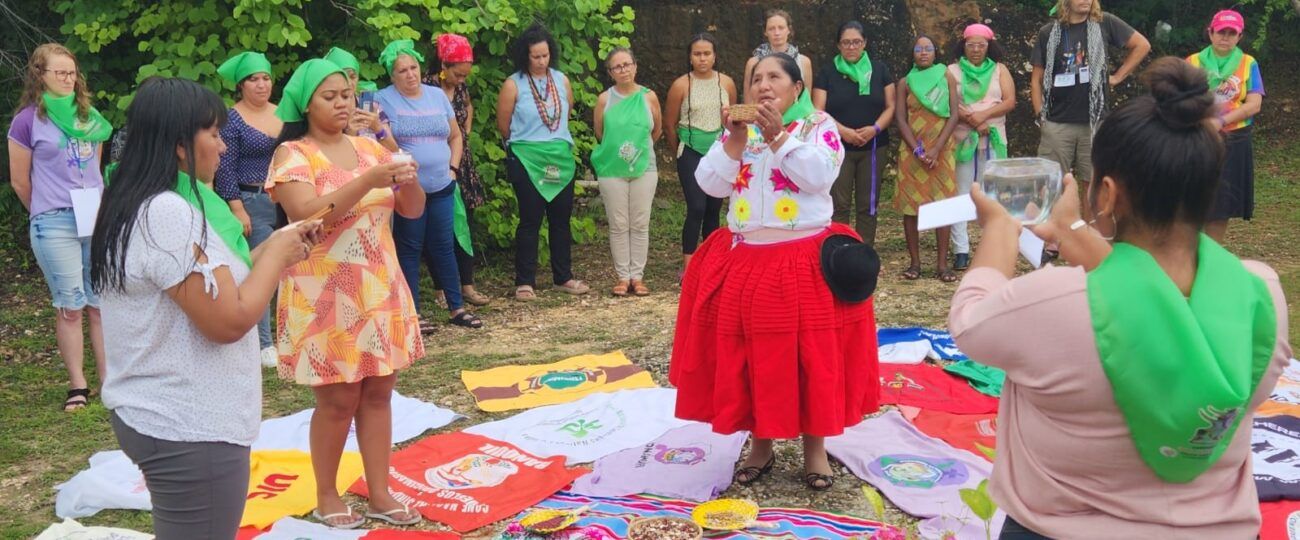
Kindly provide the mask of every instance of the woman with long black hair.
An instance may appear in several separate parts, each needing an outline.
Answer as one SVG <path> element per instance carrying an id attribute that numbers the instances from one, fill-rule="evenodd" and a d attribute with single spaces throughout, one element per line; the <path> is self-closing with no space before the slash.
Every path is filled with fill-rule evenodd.
<path id="1" fill-rule="evenodd" d="M 682 187 L 687 209 L 681 236 L 683 266 L 688 264 L 699 243 L 719 227 L 719 214 L 723 199 L 710 196 L 701 189 L 695 179 L 695 172 L 701 160 L 723 131 L 722 109 L 738 102 L 736 84 L 730 77 L 715 70 L 717 46 L 716 38 L 708 33 L 701 33 L 692 37 L 688 45 L 691 71 L 677 78 L 668 91 L 663 119 L 667 124 L 665 130 L 669 150 L 676 152 L 678 177 Z"/>
<path id="2" fill-rule="evenodd" d="M 248 484 L 250 445 L 257 436 L 261 418 L 261 378 L 255 327 L 271 300 L 282 271 L 305 258 L 317 241 L 320 222 L 299 223 L 274 232 L 256 249 L 250 251 L 241 223 L 211 187 L 224 145 L 219 134 L 228 117 L 220 96 L 194 82 L 181 79 L 150 79 L 140 87 L 127 113 L 130 130 L 120 164 L 113 170 L 91 242 L 90 273 L 93 287 L 102 297 L 103 324 L 107 335 L 107 374 L 102 394 L 120 447 L 142 471 L 150 493 L 155 534 L 160 538 L 232 538 L 241 521 Z"/>

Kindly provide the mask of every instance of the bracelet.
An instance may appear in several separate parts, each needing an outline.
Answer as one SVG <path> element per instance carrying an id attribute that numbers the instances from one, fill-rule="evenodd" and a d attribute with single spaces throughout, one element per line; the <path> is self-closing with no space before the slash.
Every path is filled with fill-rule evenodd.
<path id="1" fill-rule="evenodd" d="M 778 144 L 782 141 L 788 136 L 788 132 L 782 130 L 779 135 L 769 142 L 767 144 L 769 147 Z"/>
<path id="2" fill-rule="evenodd" d="M 877 126 L 874 122 L 871 126 L 877 135 L 881 132 L 881 128 Z"/>
<path id="3" fill-rule="evenodd" d="M 917 157 L 925 157 L 925 151 L 923 145 L 919 141 L 913 151 L 913 154 Z"/>
<path id="4" fill-rule="evenodd" d="M 382 141 L 388 137 L 388 129 L 383 129 L 375 133 L 376 140 Z"/>
<path id="5" fill-rule="evenodd" d="M 1069 226 L 1069 230 L 1075 231 L 1087 226 L 1087 223 L 1082 219 L 1078 219 Z"/>

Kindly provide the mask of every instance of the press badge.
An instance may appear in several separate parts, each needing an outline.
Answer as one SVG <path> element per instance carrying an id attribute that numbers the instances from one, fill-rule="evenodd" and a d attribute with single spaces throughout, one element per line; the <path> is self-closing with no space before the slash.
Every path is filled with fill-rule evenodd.
<path id="1" fill-rule="evenodd" d="M 1054 87 L 1059 88 L 1069 87 L 1074 85 L 1076 80 L 1075 74 L 1071 73 L 1062 73 L 1054 75 Z"/>
<path id="2" fill-rule="evenodd" d="M 1088 66 L 1082 66 L 1079 70 L 1078 75 L 1080 84 L 1088 84 L 1090 81 L 1090 74 Z"/>

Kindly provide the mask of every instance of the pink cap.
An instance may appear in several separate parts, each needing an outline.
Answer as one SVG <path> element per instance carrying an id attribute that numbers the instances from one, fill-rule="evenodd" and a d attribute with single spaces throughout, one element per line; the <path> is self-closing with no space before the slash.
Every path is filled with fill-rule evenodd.
<path id="1" fill-rule="evenodd" d="M 995 36 L 993 30 L 985 24 L 976 23 L 967 26 L 963 33 L 963 38 L 982 37 L 988 40 L 994 40 Z"/>
<path id="2" fill-rule="evenodd" d="M 1233 29 L 1240 33 L 1244 32 L 1245 21 L 1243 16 L 1235 10 L 1221 10 L 1214 15 L 1209 26 L 1211 32 L 1217 32 L 1222 29 L 1229 28 Z"/>

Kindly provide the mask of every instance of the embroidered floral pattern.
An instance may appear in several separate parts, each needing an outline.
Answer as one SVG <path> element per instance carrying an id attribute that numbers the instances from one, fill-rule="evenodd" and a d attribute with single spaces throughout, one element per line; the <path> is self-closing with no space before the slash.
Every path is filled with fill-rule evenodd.
<path id="1" fill-rule="evenodd" d="M 748 188 L 753 177 L 753 174 L 751 168 L 751 164 L 745 163 L 740 168 L 737 174 L 734 184 L 736 193 L 739 193 Z"/>
<path id="2" fill-rule="evenodd" d="M 799 187 L 778 168 L 774 168 L 772 171 L 771 179 L 774 191 L 784 191 L 788 193 L 799 193 Z"/>
<path id="3" fill-rule="evenodd" d="M 825 131 L 823 134 L 823 140 L 832 151 L 839 152 L 841 145 L 841 141 L 836 133 L 829 131 Z"/>
<path id="4" fill-rule="evenodd" d="M 799 213 L 799 205 L 795 199 L 787 195 L 781 197 L 775 202 L 774 213 L 777 218 L 788 223 L 793 228 L 796 224 L 796 220 Z"/>
<path id="5" fill-rule="evenodd" d="M 743 198 L 739 198 L 735 201 L 734 208 L 734 212 L 737 223 L 746 223 L 750 220 L 751 208 L 749 201 Z"/>

